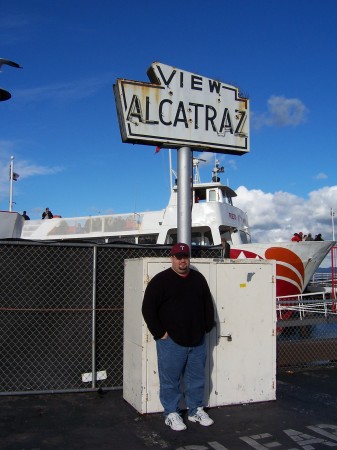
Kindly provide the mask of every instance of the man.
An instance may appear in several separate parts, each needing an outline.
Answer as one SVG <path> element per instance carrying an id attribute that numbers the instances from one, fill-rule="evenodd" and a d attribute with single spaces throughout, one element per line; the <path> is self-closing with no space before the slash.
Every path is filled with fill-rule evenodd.
<path id="1" fill-rule="evenodd" d="M 179 405 L 181 394 L 180 379 L 184 379 L 184 395 L 186 404 L 188 408 L 188 420 L 199 423 L 204 426 L 213 425 L 213 421 L 203 409 L 206 353 L 205 334 L 214 327 L 214 309 L 211 294 L 206 280 L 202 274 L 195 270 L 190 269 L 190 250 L 188 245 L 184 243 L 176 243 L 171 250 L 171 267 L 155 275 L 150 281 L 145 291 L 142 308 L 143 316 L 149 330 L 156 341 L 160 387 L 160 400 L 164 408 L 165 424 L 175 431 L 185 430 L 186 426 L 180 414 Z"/>
<path id="2" fill-rule="evenodd" d="M 42 219 L 51 219 L 53 218 L 53 214 L 52 213 L 49 209 L 48 206 L 42 214 Z"/>

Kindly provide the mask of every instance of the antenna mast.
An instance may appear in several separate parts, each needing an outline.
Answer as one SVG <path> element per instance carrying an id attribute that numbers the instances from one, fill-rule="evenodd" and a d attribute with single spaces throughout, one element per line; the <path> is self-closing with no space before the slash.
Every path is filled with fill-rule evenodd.
<path id="1" fill-rule="evenodd" d="M 197 158 L 193 157 L 193 184 L 199 184 L 200 182 L 199 164 L 201 161 L 206 162 L 206 160 L 201 158 Z"/>
<path id="2" fill-rule="evenodd" d="M 220 182 L 220 176 L 219 178 L 218 173 L 224 173 L 224 168 L 222 165 L 220 168 L 220 164 L 219 160 L 216 160 L 215 162 L 215 166 L 212 171 L 212 181 L 215 182 Z"/>

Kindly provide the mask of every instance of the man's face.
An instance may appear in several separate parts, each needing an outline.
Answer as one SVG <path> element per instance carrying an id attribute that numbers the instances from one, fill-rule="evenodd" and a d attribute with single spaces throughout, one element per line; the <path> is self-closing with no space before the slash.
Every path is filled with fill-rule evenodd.
<path id="1" fill-rule="evenodd" d="M 177 255 L 179 256 L 171 256 L 172 268 L 174 271 L 180 275 L 186 275 L 189 271 L 190 262 L 190 258 L 187 256 L 183 256 Z"/>

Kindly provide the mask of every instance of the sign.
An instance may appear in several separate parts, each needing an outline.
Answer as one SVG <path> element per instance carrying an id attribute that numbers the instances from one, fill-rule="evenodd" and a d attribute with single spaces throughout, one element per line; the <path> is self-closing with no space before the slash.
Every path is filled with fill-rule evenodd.
<path id="1" fill-rule="evenodd" d="M 123 142 L 136 143 L 170 148 L 189 147 L 212 152 L 236 154 L 243 154 L 249 152 L 249 100 L 241 96 L 237 88 L 219 81 L 188 72 L 160 63 L 154 62 L 147 72 L 150 83 L 121 79 L 113 86 L 121 134 Z"/>

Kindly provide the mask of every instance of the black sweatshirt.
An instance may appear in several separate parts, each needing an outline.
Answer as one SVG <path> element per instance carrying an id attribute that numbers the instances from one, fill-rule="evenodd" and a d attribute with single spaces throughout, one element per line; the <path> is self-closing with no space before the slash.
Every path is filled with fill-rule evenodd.
<path id="1" fill-rule="evenodd" d="M 192 268 L 187 276 L 181 276 L 175 272 L 171 267 L 155 275 L 150 281 L 145 291 L 142 308 L 143 316 L 149 330 L 156 340 L 164 336 L 165 332 L 179 345 L 190 347 L 198 345 L 206 333 L 210 331 L 214 325 L 214 310 L 212 298 L 207 282 L 203 275 Z"/>

